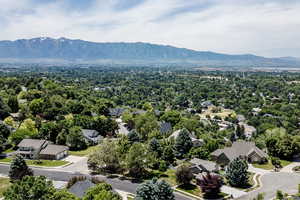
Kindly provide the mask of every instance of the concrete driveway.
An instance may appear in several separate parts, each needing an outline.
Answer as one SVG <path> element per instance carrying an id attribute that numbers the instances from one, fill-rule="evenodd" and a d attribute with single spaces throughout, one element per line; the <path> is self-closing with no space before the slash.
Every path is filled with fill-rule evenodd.
<path id="1" fill-rule="evenodd" d="M 294 173 L 293 168 L 297 166 L 300 166 L 300 158 L 299 158 L 295 160 L 290 164 L 284 167 L 279 171 L 284 172 Z"/>
<path id="2" fill-rule="evenodd" d="M 275 191 L 280 190 L 286 193 L 293 194 L 297 193 L 298 191 L 298 184 L 300 184 L 300 174 L 292 173 L 278 172 L 275 172 L 271 173 L 267 173 L 261 176 L 261 182 L 262 186 L 258 189 L 254 191 L 250 192 L 245 195 L 238 198 L 237 199 L 243 200 L 247 200 L 255 198 L 259 193 L 265 193 L 265 200 L 269 200 L 275 197 L 277 192 Z"/>
<path id="3" fill-rule="evenodd" d="M 61 168 L 62 171 L 71 172 L 87 174 L 89 174 L 88 165 L 87 167 L 87 162 L 88 158 L 86 157 L 84 157 L 74 156 L 71 155 L 66 158 L 63 160 L 73 163 L 65 167 Z"/>

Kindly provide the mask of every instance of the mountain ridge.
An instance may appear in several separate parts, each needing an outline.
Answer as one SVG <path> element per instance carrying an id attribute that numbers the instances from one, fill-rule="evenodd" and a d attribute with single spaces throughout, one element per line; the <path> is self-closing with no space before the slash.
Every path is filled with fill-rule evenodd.
<path id="1" fill-rule="evenodd" d="M 46 37 L 36 37 L 38 38 L 26 39 L 20 39 L 12 41 L 7 40 L 0 41 L 0 59 L 25 59 L 37 59 L 41 60 L 46 59 L 57 59 L 78 62 L 83 61 L 112 60 L 116 61 L 140 62 L 158 62 L 163 63 L 174 62 L 213 65 L 229 65 L 266 66 L 300 66 L 300 62 L 298 59 L 268 58 L 251 54 L 236 54 L 238 55 L 218 53 L 210 51 L 198 51 L 185 48 L 180 48 L 169 45 L 163 45 L 140 42 L 92 42 L 79 39 L 70 39 L 62 37 L 57 39 Z"/>

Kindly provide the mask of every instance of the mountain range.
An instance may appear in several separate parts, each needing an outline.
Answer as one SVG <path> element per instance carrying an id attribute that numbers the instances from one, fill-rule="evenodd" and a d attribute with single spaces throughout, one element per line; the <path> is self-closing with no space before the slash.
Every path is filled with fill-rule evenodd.
<path id="1" fill-rule="evenodd" d="M 205 51 L 198 51 L 170 46 L 138 42 L 136 43 L 99 43 L 80 40 L 73 40 L 65 38 L 56 39 L 45 37 L 39 37 L 41 38 L 25 39 L 21 39 L 13 41 L 3 40 L 5 41 L 0 41 L 0 60 L 17 60 L 25 62 L 33 61 L 35 60 L 41 62 L 50 60 L 76 62 L 89 62 L 93 63 L 102 62 L 129 63 L 176 63 L 200 65 L 219 66 L 263 66 L 300 67 L 300 60 L 292 57 L 272 58 L 267 58 L 250 54 L 236 55 L 231 55 Z"/>

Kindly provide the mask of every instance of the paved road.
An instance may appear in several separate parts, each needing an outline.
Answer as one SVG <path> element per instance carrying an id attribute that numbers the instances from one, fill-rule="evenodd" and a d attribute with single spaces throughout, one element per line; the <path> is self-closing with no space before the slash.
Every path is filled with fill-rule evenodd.
<path id="1" fill-rule="evenodd" d="M 237 199 L 242 200 L 250 200 L 254 198 L 260 193 L 265 193 L 265 200 L 269 200 L 275 197 L 277 189 L 285 192 L 291 194 L 297 193 L 298 184 L 300 184 L 300 174 L 295 173 L 273 172 L 275 173 L 270 173 L 262 175 L 261 179 L 262 187 L 254 191 L 250 192 L 243 196 Z"/>
<path id="2" fill-rule="evenodd" d="M 41 176 L 45 176 L 50 179 L 52 180 L 61 181 L 67 181 L 72 177 L 80 175 L 84 175 L 85 174 L 75 173 L 69 172 L 56 169 L 55 170 L 51 170 L 31 167 L 33 170 L 35 175 Z M 130 181 L 126 180 L 121 180 L 118 178 L 109 178 L 102 176 L 97 176 L 99 177 L 106 182 L 112 185 L 113 188 L 131 193 L 135 193 L 136 189 L 139 184 L 140 183 L 134 183 Z M 9 170 L 9 166 L 7 165 L 0 164 L 0 174 L 8 175 Z M 186 197 L 181 195 L 181 194 L 176 193 L 175 196 L 176 196 L 176 200 L 190 200 L 191 198 Z"/>

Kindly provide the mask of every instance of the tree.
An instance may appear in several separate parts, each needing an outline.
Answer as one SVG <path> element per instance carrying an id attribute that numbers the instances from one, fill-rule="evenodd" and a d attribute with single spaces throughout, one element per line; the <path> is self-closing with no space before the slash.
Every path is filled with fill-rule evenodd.
<path id="1" fill-rule="evenodd" d="M 81 200 L 73 194 L 64 189 L 62 190 L 58 190 L 54 193 L 50 199 L 51 200 Z"/>
<path id="2" fill-rule="evenodd" d="M 27 165 L 25 161 L 21 155 L 16 155 L 13 159 L 10 166 L 9 176 L 11 180 L 11 181 L 15 182 L 14 181 L 20 180 L 25 176 L 33 176 L 33 172 Z"/>
<path id="3" fill-rule="evenodd" d="M 137 116 L 135 120 L 135 127 L 140 136 L 140 139 L 143 141 L 147 140 L 150 133 L 154 131 L 158 130 L 158 123 L 156 118 L 154 114 L 152 113 L 146 112 L 148 113 L 142 114 Z"/>
<path id="4" fill-rule="evenodd" d="M 31 101 L 29 105 L 29 108 L 33 115 L 34 115 L 38 114 L 43 113 L 45 105 L 44 101 L 42 100 L 44 99 L 35 99 Z"/>
<path id="5" fill-rule="evenodd" d="M 190 137 L 190 133 L 186 130 L 188 129 L 182 129 L 179 133 L 176 139 L 175 140 L 175 146 L 176 156 L 180 158 L 184 157 L 184 155 L 186 155 L 192 147 L 193 145 L 192 141 Z"/>
<path id="6" fill-rule="evenodd" d="M 118 151 L 118 147 L 116 142 L 105 140 L 97 149 L 89 155 L 88 162 L 88 166 L 94 170 L 97 170 L 111 172 L 113 173 L 118 171 L 119 170 L 121 166 Z"/>
<path id="7" fill-rule="evenodd" d="M 129 174 L 134 177 L 141 177 L 147 165 L 146 160 L 146 152 L 144 146 L 140 143 L 134 143 L 131 147 L 127 155 L 126 156 L 126 166 L 128 170 L 129 168 Z"/>
<path id="8" fill-rule="evenodd" d="M 169 145 L 165 147 L 162 154 L 162 159 L 164 160 L 169 164 L 173 164 L 173 163 L 175 160 L 174 150 L 173 150 L 172 146 Z"/>
<path id="9" fill-rule="evenodd" d="M 227 178 L 230 185 L 240 187 L 247 186 L 248 182 L 249 175 L 248 174 L 248 165 L 246 161 L 242 159 L 238 158 L 236 158 L 231 162 L 230 162 L 226 170 L 226 178 Z"/>
<path id="10" fill-rule="evenodd" d="M 207 173 L 206 175 L 202 175 L 202 177 L 198 177 L 196 180 L 198 186 L 199 185 L 201 189 L 201 190 L 204 194 L 204 197 L 210 199 L 218 198 L 219 194 L 220 194 L 220 190 L 223 184 L 221 177 L 219 175 Z"/>
<path id="11" fill-rule="evenodd" d="M 54 122 L 46 122 L 48 123 L 43 123 L 39 131 L 38 137 L 42 139 L 49 140 L 53 142 L 55 142 L 58 135 L 60 131 L 60 129 L 58 125 Z"/>
<path id="12" fill-rule="evenodd" d="M 171 123 L 171 124 L 173 127 L 180 121 L 181 117 L 180 112 L 173 110 L 169 111 L 167 111 L 161 116 L 161 120 L 164 121 Z"/>
<path id="13" fill-rule="evenodd" d="M 139 140 L 139 136 L 137 132 L 135 131 L 137 130 L 131 130 L 128 134 L 128 139 L 130 143 L 139 142 L 140 138 Z"/>
<path id="14" fill-rule="evenodd" d="M 84 200 L 120 200 L 122 199 L 121 196 L 114 192 L 113 191 L 111 185 L 110 185 L 106 183 L 100 183 L 95 186 L 91 188 L 88 189 L 85 196 L 81 199 Z"/>
<path id="15" fill-rule="evenodd" d="M 176 182 L 180 185 L 186 185 L 190 184 L 190 183 L 194 176 L 191 171 L 189 167 L 186 165 L 182 165 L 177 168 L 175 173 L 176 177 Z"/>
<path id="16" fill-rule="evenodd" d="M 150 141 L 149 146 L 149 150 L 152 152 L 156 152 L 159 157 L 161 153 L 161 147 L 157 139 L 156 138 L 152 138 Z"/>
<path id="17" fill-rule="evenodd" d="M 236 136 L 240 139 L 245 139 L 245 127 L 242 125 L 237 125 L 236 134 Z"/>
<path id="18" fill-rule="evenodd" d="M 8 103 L 7 103 L 13 113 L 17 113 L 19 109 L 19 106 L 18 101 L 16 96 L 10 96 L 8 99 Z"/>
<path id="19" fill-rule="evenodd" d="M 163 180 L 164 181 L 159 181 L 156 179 L 152 179 L 154 180 L 148 181 L 138 186 L 136 193 L 136 197 L 135 200 L 175 200 L 175 195 L 174 197 L 173 191 L 170 185 Z"/>
<path id="20" fill-rule="evenodd" d="M 15 146 L 19 144 L 23 139 L 28 138 L 33 138 L 37 135 L 35 134 L 29 130 L 27 129 L 22 129 L 21 128 L 17 129 L 14 133 L 13 131 L 9 137 L 9 140 L 11 144 L 15 145 Z"/>
<path id="21" fill-rule="evenodd" d="M 75 126 L 76 127 L 72 127 L 69 131 L 69 133 L 66 138 L 66 145 L 72 150 L 80 150 L 88 148 L 84 137 L 80 128 Z"/>
<path id="22" fill-rule="evenodd" d="M 0 136 L 2 136 L 4 138 L 8 138 L 10 134 L 10 130 L 8 129 L 6 125 L 0 123 Z"/>
<path id="23" fill-rule="evenodd" d="M 4 199 L 7 200 L 47 200 L 51 199 L 53 194 L 55 193 L 55 189 L 53 186 L 51 181 L 46 181 L 46 177 L 38 176 L 25 176 L 23 179 L 11 185 L 4 193 Z"/>

